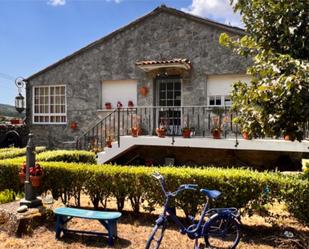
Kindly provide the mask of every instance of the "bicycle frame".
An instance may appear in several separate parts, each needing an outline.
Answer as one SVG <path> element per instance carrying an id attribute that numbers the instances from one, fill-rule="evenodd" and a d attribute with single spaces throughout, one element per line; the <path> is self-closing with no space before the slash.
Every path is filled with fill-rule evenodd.
<path id="1" fill-rule="evenodd" d="M 200 218 L 194 229 L 188 229 L 192 226 L 189 226 L 187 229 L 174 213 L 172 208 L 169 205 L 170 201 L 178 195 L 178 193 L 184 190 L 198 190 L 192 187 L 196 185 L 192 184 L 188 184 L 187 187 L 184 185 L 180 186 L 175 192 L 167 192 L 166 189 L 165 180 L 163 176 L 156 174 L 155 178 L 159 180 L 162 190 L 165 196 L 164 207 L 162 214 L 159 217 L 156 221 L 158 225 L 163 223 L 167 221 L 167 217 L 170 217 L 178 226 L 182 234 L 187 234 L 190 238 L 194 238 L 201 237 L 203 229 L 202 228 L 204 224 L 204 219 L 206 215 L 207 214 L 213 211 L 215 211 L 215 209 L 208 209 L 209 199 L 210 198 L 206 197 L 207 199 L 206 203 L 204 207 Z"/>

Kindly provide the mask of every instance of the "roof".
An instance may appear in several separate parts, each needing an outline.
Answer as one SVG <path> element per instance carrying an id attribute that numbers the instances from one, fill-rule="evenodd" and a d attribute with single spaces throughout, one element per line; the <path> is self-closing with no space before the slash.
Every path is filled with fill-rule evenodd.
<path id="1" fill-rule="evenodd" d="M 159 14 L 163 12 L 167 13 L 181 17 L 197 22 L 211 26 L 213 26 L 238 35 L 244 35 L 245 33 L 244 29 L 238 28 L 240 27 L 235 27 L 220 23 L 209 19 L 203 18 L 183 12 L 173 8 L 167 7 L 164 5 L 160 5 L 162 6 L 158 7 L 151 12 L 139 18 L 125 26 L 115 31 L 100 39 L 95 41 L 75 52 L 54 63 L 34 74 L 28 77 L 27 80 L 30 80 L 55 67 L 89 50 L 112 38 L 118 34 L 125 31 L 130 28 L 140 23 L 149 18 Z"/>
<path id="2" fill-rule="evenodd" d="M 191 69 L 191 63 L 189 59 L 175 58 L 174 59 L 166 60 L 151 60 L 139 61 L 135 63 L 135 64 L 143 70 L 147 72 L 152 70 L 155 69 L 163 68 L 168 67 L 175 67 L 182 68 L 187 70 Z"/>

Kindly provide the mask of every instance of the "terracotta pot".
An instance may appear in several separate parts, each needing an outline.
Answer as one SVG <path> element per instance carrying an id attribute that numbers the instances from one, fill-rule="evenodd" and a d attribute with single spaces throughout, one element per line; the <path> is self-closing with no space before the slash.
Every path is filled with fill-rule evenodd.
<path id="1" fill-rule="evenodd" d="M 112 109 L 112 107 L 111 103 L 107 102 L 106 104 L 105 102 L 105 108 L 108 109 Z"/>
<path id="2" fill-rule="evenodd" d="M 221 132 L 218 130 L 216 130 L 212 132 L 214 140 L 215 139 L 221 139 Z"/>
<path id="3" fill-rule="evenodd" d="M 284 140 L 289 141 L 294 141 L 295 139 L 295 135 L 293 134 L 285 134 L 284 136 Z"/>
<path id="4" fill-rule="evenodd" d="M 250 140 L 250 137 L 248 132 L 243 132 L 242 135 L 245 140 Z"/>
<path id="5" fill-rule="evenodd" d="M 39 187 L 41 184 L 42 176 L 30 176 L 30 180 L 32 187 Z"/>
<path id="6" fill-rule="evenodd" d="M 107 142 L 106 140 L 106 145 L 108 148 L 112 148 L 112 142 L 113 141 L 109 140 Z"/>
<path id="7" fill-rule="evenodd" d="M 20 172 L 19 175 L 19 181 L 21 185 L 23 185 L 25 181 L 26 174 L 24 172 Z"/>
<path id="8" fill-rule="evenodd" d="M 140 94 L 145 97 L 146 95 L 147 97 L 148 92 L 148 88 L 145 86 L 144 86 L 140 88 L 139 91 Z"/>
<path id="9" fill-rule="evenodd" d="M 133 108 L 134 106 L 133 101 L 128 101 L 128 108 Z"/>
<path id="10" fill-rule="evenodd" d="M 138 137 L 141 133 L 141 129 L 139 128 L 134 127 L 132 128 L 131 129 L 131 133 L 133 137 Z"/>
<path id="11" fill-rule="evenodd" d="M 191 133 L 190 129 L 186 128 L 184 130 L 183 128 L 182 134 L 183 138 L 190 138 Z"/>
<path id="12" fill-rule="evenodd" d="M 166 134 L 166 130 L 163 128 L 157 128 L 156 131 L 157 136 L 161 138 L 164 138 Z"/>

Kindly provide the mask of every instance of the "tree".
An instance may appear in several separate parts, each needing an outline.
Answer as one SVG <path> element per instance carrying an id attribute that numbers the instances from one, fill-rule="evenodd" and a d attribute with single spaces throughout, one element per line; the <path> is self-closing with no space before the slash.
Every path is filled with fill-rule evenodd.
<path id="1" fill-rule="evenodd" d="M 238 123 L 252 135 L 256 137 L 289 135 L 300 141 L 304 138 L 303 128 L 309 121 L 309 39 L 309 19 L 308 14 L 309 0 L 238 0 L 234 6 L 234 10 L 242 13 L 244 23 L 248 34 L 241 38 L 233 37 L 223 33 L 220 37 L 220 43 L 231 48 L 239 55 L 250 56 L 253 60 L 253 65 L 247 69 L 252 78 L 250 85 L 243 82 L 238 82 L 234 84 L 232 93 L 233 109 L 238 112 L 238 116 L 234 121 Z"/>

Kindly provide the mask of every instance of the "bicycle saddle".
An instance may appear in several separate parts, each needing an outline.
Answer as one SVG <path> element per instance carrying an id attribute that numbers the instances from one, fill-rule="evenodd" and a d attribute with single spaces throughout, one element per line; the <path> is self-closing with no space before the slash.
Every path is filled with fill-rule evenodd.
<path id="1" fill-rule="evenodd" d="M 221 192 L 217 190 L 199 189 L 201 190 L 199 191 L 208 197 L 212 199 L 214 199 L 218 198 L 221 194 Z"/>

